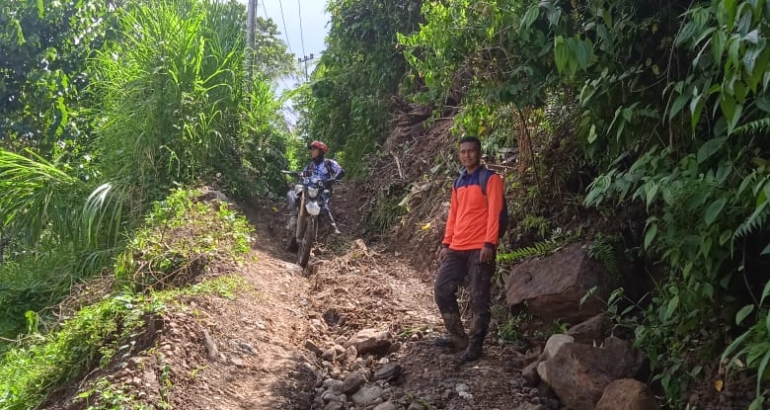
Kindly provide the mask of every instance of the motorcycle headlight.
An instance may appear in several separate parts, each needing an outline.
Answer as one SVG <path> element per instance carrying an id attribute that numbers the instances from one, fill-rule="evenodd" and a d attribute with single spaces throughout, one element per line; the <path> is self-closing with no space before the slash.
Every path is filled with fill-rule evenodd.
<path id="1" fill-rule="evenodd" d="M 317 202 L 308 202 L 306 205 L 306 209 L 309 214 L 312 215 L 316 216 L 320 214 L 320 212 L 321 208 Z"/>
<path id="2" fill-rule="evenodd" d="M 318 188 L 314 187 L 308 187 L 308 194 L 311 198 L 315 198 L 318 194 Z"/>

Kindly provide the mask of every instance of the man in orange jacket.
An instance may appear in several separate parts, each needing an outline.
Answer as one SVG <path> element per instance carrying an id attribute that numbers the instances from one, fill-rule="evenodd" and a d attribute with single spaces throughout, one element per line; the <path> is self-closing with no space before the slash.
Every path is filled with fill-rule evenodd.
<path id="1" fill-rule="evenodd" d="M 459 160 L 465 168 L 453 186 L 449 214 L 446 226 L 440 267 L 434 285 L 435 299 L 449 335 L 434 340 L 437 345 L 465 351 L 459 358 L 460 363 L 474 361 L 481 357 L 485 338 L 491 318 L 490 303 L 490 282 L 495 269 L 495 259 L 500 227 L 500 217 L 504 199 L 502 177 L 480 164 L 481 144 L 479 139 L 474 137 L 464 137 L 459 144 Z M 471 306 L 474 318 L 469 337 L 465 334 L 455 293 L 468 275 L 471 298 Z"/>

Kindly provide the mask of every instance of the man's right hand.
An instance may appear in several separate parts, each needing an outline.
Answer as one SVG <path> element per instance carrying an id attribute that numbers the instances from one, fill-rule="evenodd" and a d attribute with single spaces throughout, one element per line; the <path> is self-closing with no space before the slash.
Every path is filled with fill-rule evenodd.
<path id="1" fill-rule="evenodd" d="M 450 251 L 451 250 L 447 247 L 445 246 L 441 249 L 439 257 L 439 261 L 443 261 L 444 259 Z"/>

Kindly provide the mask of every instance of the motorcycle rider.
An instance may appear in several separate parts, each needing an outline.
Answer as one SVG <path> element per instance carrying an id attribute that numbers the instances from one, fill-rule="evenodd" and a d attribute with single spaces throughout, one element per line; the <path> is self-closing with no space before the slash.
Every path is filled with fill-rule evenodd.
<path id="1" fill-rule="evenodd" d="M 344 175 L 344 170 L 335 160 L 325 158 L 325 155 L 328 151 L 328 147 L 325 143 L 316 140 L 307 145 L 311 153 L 311 162 L 304 168 L 303 173 L 306 175 L 312 175 L 322 180 L 328 191 L 322 194 L 323 199 L 322 214 L 328 215 L 336 235 L 340 233 L 328 206 L 333 183 L 340 180 Z M 287 229 L 292 231 L 296 224 L 297 215 L 292 213 Z M 290 203 L 296 200 L 292 190 L 288 195 Z"/>
<path id="2" fill-rule="evenodd" d="M 322 179 L 326 184 L 328 188 L 331 188 L 331 184 L 344 176 L 344 170 L 334 159 L 325 159 L 325 154 L 328 152 L 328 148 L 326 144 L 320 141 L 313 141 L 308 146 L 311 152 L 311 162 L 305 167 L 304 172 L 312 171 L 312 174 Z"/>

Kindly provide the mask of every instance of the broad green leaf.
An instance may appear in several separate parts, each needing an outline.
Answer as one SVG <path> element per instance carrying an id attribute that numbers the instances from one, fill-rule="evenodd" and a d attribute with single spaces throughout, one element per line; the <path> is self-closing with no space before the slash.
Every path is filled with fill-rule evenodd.
<path id="1" fill-rule="evenodd" d="M 735 22 L 736 14 L 737 9 L 736 0 L 722 0 L 722 4 L 726 13 L 726 19 L 725 23 L 728 31 L 731 31 Z"/>
<path id="2" fill-rule="evenodd" d="M 669 120 L 671 119 L 680 112 L 690 99 L 690 95 L 680 94 L 675 100 L 669 112 Z"/>
<path id="3" fill-rule="evenodd" d="M 679 304 L 679 297 L 680 296 L 676 295 L 670 299 L 666 309 L 665 318 L 664 320 L 668 321 L 676 310 Z"/>
<path id="4" fill-rule="evenodd" d="M 43 20 L 45 13 L 44 0 L 37 0 L 38 17 Z"/>
<path id="5" fill-rule="evenodd" d="M 653 201 L 657 193 L 659 186 L 657 183 L 653 182 L 649 182 L 648 188 L 646 190 L 646 205 L 649 209 L 649 207 Z"/>
<path id="6" fill-rule="evenodd" d="M 722 30 L 717 30 L 713 35 L 711 41 L 712 54 L 713 54 L 715 62 L 718 63 L 718 66 L 721 66 L 722 57 L 723 55 L 726 43 L 726 35 Z"/>
<path id="7" fill-rule="evenodd" d="M 705 256 L 703 257 L 709 258 L 710 256 L 710 252 L 712 245 L 712 240 L 710 237 L 706 237 L 702 239 L 701 246 L 701 253 Z"/>
<path id="8" fill-rule="evenodd" d="M 560 36 L 556 36 L 554 39 L 554 57 L 557 69 L 561 74 L 564 70 L 568 63 L 570 59 L 570 55 L 569 50 L 566 44 L 564 37 Z"/>
<path id="9" fill-rule="evenodd" d="M 700 94 L 698 94 L 693 96 L 692 100 L 690 101 L 691 123 L 691 127 L 693 132 L 695 132 L 697 126 L 703 109 L 705 105 L 705 101 Z"/>
<path id="10" fill-rule="evenodd" d="M 697 162 L 700 164 L 706 161 L 723 147 L 728 137 L 721 137 L 719 138 L 712 138 L 702 145 L 698 151 L 697 156 Z"/>
<path id="11" fill-rule="evenodd" d="M 654 239 L 657 233 L 658 228 L 657 224 L 651 224 L 647 230 L 644 241 L 644 247 L 645 249 L 649 249 L 650 245 Z"/>
<path id="12" fill-rule="evenodd" d="M 724 230 L 720 236 L 719 242 L 720 246 L 726 244 L 731 239 L 733 235 L 732 231 L 728 230 Z"/>
<path id="13" fill-rule="evenodd" d="M 727 202 L 727 198 L 722 197 L 711 203 L 707 209 L 705 213 L 705 218 L 706 226 L 711 226 L 714 222 L 719 216 L 722 210 Z"/>
<path id="14" fill-rule="evenodd" d="M 760 305 L 762 305 L 766 297 L 770 296 L 770 281 L 768 281 L 764 287 L 763 290 L 760 301 Z"/>
<path id="15" fill-rule="evenodd" d="M 593 55 L 593 49 L 591 45 L 588 40 L 581 40 L 576 37 L 574 44 L 575 44 L 574 51 L 573 49 L 579 68 L 582 69 L 586 69 L 590 65 L 591 59 Z"/>
<path id="16" fill-rule="evenodd" d="M 766 349 L 765 354 L 759 366 L 757 373 L 759 376 L 757 382 L 757 388 L 756 393 L 759 399 L 761 396 L 761 388 L 765 375 L 765 370 L 767 366 L 770 361 L 770 349 Z"/>
<path id="17" fill-rule="evenodd" d="M 588 139 L 587 139 L 589 143 L 593 143 L 597 138 L 598 136 L 596 132 L 596 125 L 594 124 L 593 123 L 590 129 Z"/>
<path id="18" fill-rule="evenodd" d="M 761 254 L 761 255 L 765 256 L 764 255 L 770 254 L 770 244 L 768 244 L 764 249 Z"/>
<path id="19" fill-rule="evenodd" d="M 697 29 L 696 23 L 690 20 L 678 33 L 674 44 L 677 48 L 694 37 L 696 33 Z"/>
<path id="20" fill-rule="evenodd" d="M 748 48 L 745 52 L 742 60 L 745 67 L 747 71 L 750 75 L 754 74 L 756 63 L 761 52 L 763 51 L 764 47 L 758 46 L 753 46 Z"/>
<path id="21" fill-rule="evenodd" d="M 559 21 L 561 14 L 561 8 L 552 6 L 548 9 L 547 15 L 549 22 L 552 26 L 556 26 L 559 22 Z"/>
<path id="22" fill-rule="evenodd" d="M 729 124 L 737 123 L 738 118 L 740 115 L 738 108 L 739 106 L 735 99 L 732 95 L 728 94 L 723 91 L 720 96 L 719 101 L 719 105 L 724 116 L 728 123 L 728 134 L 732 129 Z"/>
<path id="23" fill-rule="evenodd" d="M 747 316 L 752 313 L 755 307 L 753 304 L 752 304 L 744 306 L 740 311 L 737 312 L 735 319 L 735 324 L 740 325 Z"/>
<path id="24" fill-rule="evenodd" d="M 527 11 L 522 19 L 520 27 L 521 27 L 521 30 L 528 30 L 534 22 L 535 22 L 539 15 L 540 7 L 537 5 L 532 5 Z"/>
<path id="25" fill-rule="evenodd" d="M 723 361 L 727 359 L 737 348 L 741 346 L 743 342 L 752 332 L 745 332 L 735 339 L 723 352 L 721 357 Z"/>
<path id="26" fill-rule="evenodd" d="M 670 186 L 666 185 L 664 185 L 661 190 L 662 196 L 664 200 L 667 205 L 672 205 L 674 202 L 674 195 L 672 190 Z"/>
<path id="27" fill-rule="evenodd" d="M 687 279 L 690 275 L 690 273 L 694 265 L 693 262 L 688 262 L 685 266 L 682 273 L 683 278 Z"/>
<path id="28" fill-rule="evenodd" d="M 763 97 L 755 99 L 755 103 L 757 107 L 766 113 L 770 113 L 770 98 L 766 97 Z"/>

